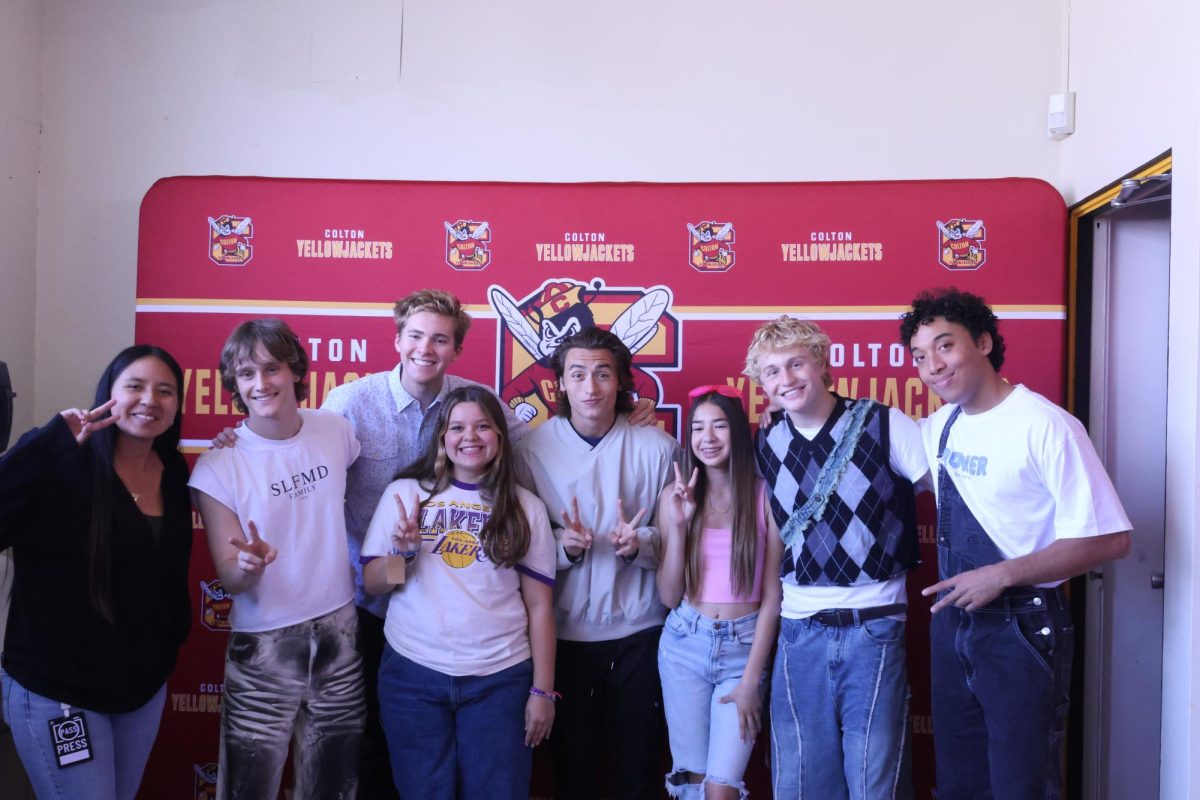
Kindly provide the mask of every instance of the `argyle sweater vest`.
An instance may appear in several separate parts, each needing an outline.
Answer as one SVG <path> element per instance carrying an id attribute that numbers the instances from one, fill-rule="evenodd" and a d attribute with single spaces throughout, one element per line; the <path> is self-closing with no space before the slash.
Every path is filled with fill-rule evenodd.
<path id="1" fill-rule="evenodd" d="M 919 563 L 913 484 L 892 470 L 890 463 L 888 407 L 872 401 L 859 440 L 821 514 L 785 549 L 780 570 L 782 581 L 814 586 L 854 586 L 887 580 L 904 574 Z M 758 433 L 756 452 L 759 468 L 769 485 L 771 513 L 782 531 L 792 513 L 806 502 L 816 486 L 818 475 L 851 421 L 848 411 L 853 401 L 836 396 L 835 410 L 812 442 L 799 434 L 786 414 L 780 414 L 769 428 Z"/>

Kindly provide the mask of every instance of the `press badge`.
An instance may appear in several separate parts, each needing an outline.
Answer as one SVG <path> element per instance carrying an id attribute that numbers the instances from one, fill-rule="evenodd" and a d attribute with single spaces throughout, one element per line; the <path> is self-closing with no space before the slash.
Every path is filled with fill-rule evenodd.
<path id="1" fill-rule="evenodd" d="M 389 586 L 394 586 L 403 584 L 406 579 L 406 559 L 403 555 L 395 554 L 390 554 L 385 557 L 385 569 L 386 581 Z"/>
<path id="2" fill-rule="evenodd" d="M 93 756 L 90 749 L 90 744 L 83 712 L 70 713 L 69 707 L 64 707 L 64 717 L 49 720 L 49 726 L 58 766 L 62 768 L 91 760 Z"/>

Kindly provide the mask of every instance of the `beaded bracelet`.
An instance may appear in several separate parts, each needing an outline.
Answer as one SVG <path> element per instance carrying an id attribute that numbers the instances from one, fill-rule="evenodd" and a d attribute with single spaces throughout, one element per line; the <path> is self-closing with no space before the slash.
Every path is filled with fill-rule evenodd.
<path id="1" fill-rule="evenodd" d="M 553 702 L 557 702 L 562 696 L 561 694 L 555 691 L 546 692 L 535 686 L 530 687 L 529 694 L 547 699 Z"/>

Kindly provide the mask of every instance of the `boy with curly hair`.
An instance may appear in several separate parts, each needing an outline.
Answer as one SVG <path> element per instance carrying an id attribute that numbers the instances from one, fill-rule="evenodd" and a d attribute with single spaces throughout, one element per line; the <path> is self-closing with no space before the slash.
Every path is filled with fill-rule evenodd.
<path id="1" fill-rule="evenodd" d="M 1061 749 L 1068 708 L 1073 629 L 1062 581 L 1128 554 L 1130 523 L 1081 422 L 1049 400 L 1022 385 L 1011 385 L 999 375 L 1006 351 L 995 314 L 981 298 L 954 288 L 921 293 L 901 319 L 900 340 L 909 347 L 922 380 L 947 403 L 926 420 L 921 433 L 930 464 L 937 464 L 939 581 L 922 592 L 936 595 L 931 626 L 933 721 L 939 798 L 1017 797 L 1058 798 L 1061 793 Z"/>

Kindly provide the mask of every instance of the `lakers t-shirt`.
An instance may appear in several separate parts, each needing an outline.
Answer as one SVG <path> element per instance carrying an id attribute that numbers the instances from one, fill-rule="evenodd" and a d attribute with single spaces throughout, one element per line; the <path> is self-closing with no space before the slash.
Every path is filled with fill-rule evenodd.
<path id="1" fill-rule="evenodd" d="M 544 505 L 535 495 L 518 488 L 520 503 L 530 524 L 531 539 L 528 551 L 514 568 L 498 568 L 488 560 L 478 537 L 492 510 L 474 485 L 456 482 L 424 505 L 420 514 L 421 550 L 407 569 L 406 582 L 391 593 L 384 629 L 388 644 L 398 653 L 423 666 L 448 675 L 489 675 L 531 658 L 527 613 L 519 586 L 521 573 L 553 587 L 556 561 L 555 546 Z M 395 481 L 385 490 L 367 531 L 362 552 L 366 558 L 396 553 L 391 538 L 399 516 L 396 494 L 411 511 L 412 497 L 425 501 L 429 494 L 412 479 Z"/>

